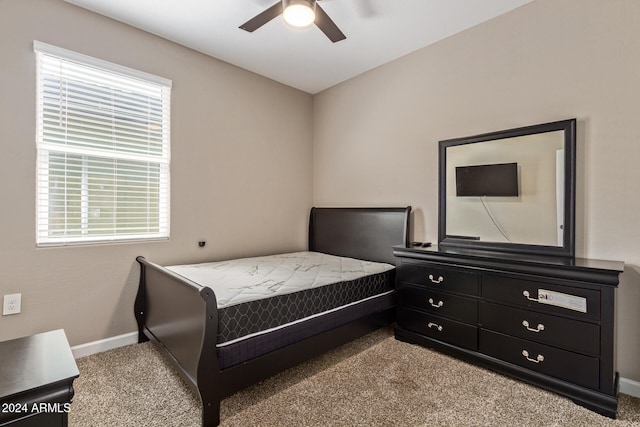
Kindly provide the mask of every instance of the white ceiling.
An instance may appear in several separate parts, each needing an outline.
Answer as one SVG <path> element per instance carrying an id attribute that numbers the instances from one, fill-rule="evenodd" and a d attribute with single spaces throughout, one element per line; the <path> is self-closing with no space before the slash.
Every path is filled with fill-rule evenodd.
<path id="1" fill-rule="evenodd" d="M 117 20 L 309 93 L 314 94 L 357 75 L 525 4 L 533 0 L 325 0 L 318 3 L 348 38 L 334 44 L 315 26 L 303 30 L 295 29 L 287 25 L 280 16 L 251 34 L 237 27 L 277 2 L 277 0 L 64 0 L 71 3 Z"/>

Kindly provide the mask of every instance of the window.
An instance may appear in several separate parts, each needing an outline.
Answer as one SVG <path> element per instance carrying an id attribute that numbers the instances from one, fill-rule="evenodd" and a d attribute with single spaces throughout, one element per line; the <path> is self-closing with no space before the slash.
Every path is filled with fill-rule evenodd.
<path id="1" fill-rule="evenodd" d="M 169 130 L 171 81 L 35 41 L 34 48 L 37 58 L 37 245 L 42 246 L 147 239 L 167 239 L 169 235 L 169 167 L 170 157 Z"/>

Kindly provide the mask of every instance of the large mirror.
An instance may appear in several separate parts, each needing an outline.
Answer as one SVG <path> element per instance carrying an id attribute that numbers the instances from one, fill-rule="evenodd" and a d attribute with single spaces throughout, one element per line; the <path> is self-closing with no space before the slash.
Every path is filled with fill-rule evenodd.
<path id="1" fill-rule="evenodd" d="M 574 257 L 575 249 L 575 165 L 576 120 L 572 119 L 439 142 L 439 246 L 518 253 Z"/>

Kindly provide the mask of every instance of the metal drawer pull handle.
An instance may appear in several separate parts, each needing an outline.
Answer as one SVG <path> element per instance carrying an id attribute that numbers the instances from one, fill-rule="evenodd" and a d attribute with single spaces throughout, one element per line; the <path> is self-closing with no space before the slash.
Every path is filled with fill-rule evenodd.
<path id="1" fill-rule="evenodd" d="M 428 325 L 429 329 L 430 328 L 436 327 L 438 331 L 442 331 L 443 329 L 443 327 L 442 326 L 432 322 L 429 322 Z"/>
<path id="2" fill-rule="evenodd" d="M 524 295 L 527 299 L 532 301 L 539 302 L 539 299 L 537 298 L 532 298 L 530 297 L 530 293 L 526 290 L 523 291 L 523 297 Z"/>
<path id="3" fill-rule="evenodd" d="M 437 284 L 442 283 L 444 279 L 443 276 L 439 276 L 436 280 L 431 273 L 428 277 L 431 282 Z"/>
<path id="4" fill-rule="evenodd" d="M 431 298 L 429 298 L 428 303 L 429 301 L 430 305 L 436 308 L 439 308 L 443 306 L 443 301 L 440 301 L 436 304 L 435 304 L 433 299 Z"/>
<path id="5" fill-rule="evenodd" d="M 527 350 L 522 350 L 522 355 L 529 361 L 535 363 L 539 363 L 543 361 L 544 361 L 544 356 L 539 354 L 536 359 L 531 359 Z"/>
<path id="6" fill-rule="evenodd" d="M 536 328 L 536 329 L 530 327 L 529 321 L 523 320 L 522 323 L 523 326 L 528 330 L 536 333 L 544 330 L 545 328 L 543 324 L 538 324 Z"/>

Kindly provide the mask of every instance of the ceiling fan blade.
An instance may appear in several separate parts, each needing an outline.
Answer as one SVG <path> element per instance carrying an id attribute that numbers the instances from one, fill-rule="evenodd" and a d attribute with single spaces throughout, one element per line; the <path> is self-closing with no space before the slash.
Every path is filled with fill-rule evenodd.
<path id="1" fill-rule="evenodd" d="M 281 0 L 277 3 L 265 10 L 240 26 L 239 28 L 249 32 L 252 32 L 259 28 L 265 24 L 283 13 L 283 5 Z"/>
<path id="2" fill-rule="evenodd" d="M 316 12 L 315 25 L 334 43 L 346 39 L 346 36 L 342 32 L 326 13 L 320 6 L 320 5 L 316 3 Z"/>

